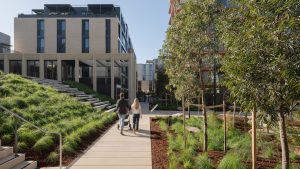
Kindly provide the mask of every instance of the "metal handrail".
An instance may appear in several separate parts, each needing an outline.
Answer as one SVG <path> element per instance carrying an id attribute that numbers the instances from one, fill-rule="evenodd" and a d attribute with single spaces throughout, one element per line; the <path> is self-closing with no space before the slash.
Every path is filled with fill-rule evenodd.
<path id="1" fill-rule="evenodd" d="M 29 124 L 38 130 L 39 130 L 45 133 L 46 134 L 55 134 L 59 136 L 59 150 L 60 158 L 59 165 L 60 169 L 62 169 L 62 134 L 58 132 L 50 132 L 46 130 L 41 128 L 25 119 L 19 115 L 11 111 L 4 107 L 5 106 L 0 105 L 0 108 L 4 110 L 4 114 L 6 112 L 23 121 L 24 122 Z"/>

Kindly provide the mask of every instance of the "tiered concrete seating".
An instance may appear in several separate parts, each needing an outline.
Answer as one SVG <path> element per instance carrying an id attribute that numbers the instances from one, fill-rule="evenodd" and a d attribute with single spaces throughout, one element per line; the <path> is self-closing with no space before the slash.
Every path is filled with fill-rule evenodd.
<path id="1" fill-rule="evenodd" d="M 37 167 L 37 162 L 35 161 L 25 161 L 25 155 L 23 154 L 17 154 L 13 153 L 13 148 L 11 147 L 2 147 L 1 140 L 0 141 L 0 169 L 36 169 Z"/>
<path id="2" fill-rule="evenodd" d="M 79 101 L 87 103 L 89 103 L 96 109 L 104 110 L 107 112 L 114 112 L 116 109 L 116 105 L 111 105 L 109 101 L 102 101 L 94 96 L 95 95 L 89 95 L 83 92 L 84 91 L 80 91 L 76 88 L 73 88 L 68 85 L 66 85 L 59 81 L 48 79 L 41 79 L 29 77 L 31 80 L 35 81 L 40 84 L 52 87 L 59 92 L 64 93 L 68 95 L 73 97 Z"/>

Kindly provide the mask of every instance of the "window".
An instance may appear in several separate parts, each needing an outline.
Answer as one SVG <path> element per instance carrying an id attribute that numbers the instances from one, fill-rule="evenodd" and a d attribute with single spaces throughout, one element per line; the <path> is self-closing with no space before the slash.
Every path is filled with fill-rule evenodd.
<path id="1" fill-rule="evenodd" d="M 0 71 L 4 71 L 4 60 L 0 60 Z"/>
<path id="2" fill-rule="evenodd" d="M 37 60 L 28 60 L 27 63 L 27 76 L 34 77 L 39 77 L 39 61 Z"/>
<path id="3" fill-rule="evenodd" d="M 51 60 L 45 60 L 44 64 L 45 62 L 44 68 L 45 66 L 44 71 L 44 77 L 47 79 L 51 79 L 56 80 L 57 78 L 57 61 Z"/>
<path id="4" fill-rule="evenodd" d="M 111 23 L 110 19 L 106 19 L 106 53 L 111 53 Z"/>
<path id="5" fill-rule="evenodd" d="M 19 74 L 21 75 L 22 73 L 22 61 L 20 60 L 10 60 L 9 65 L 9 71 L 10 73 Z"/>
<path id="6" fill-rule="evenodd" d="M 45 42 L 44 35 L 45 29 L 44 24 L 44 20 L 37 20 L 37 53 L 44 53 L 45 49 Z"/>
<path id="7" fill-rule="evenodd" d="M 89 53 L 89 20 L 82 20 L 82 53 Z"/>
<path id="8" fill-rule="evenodd" d="M 65 20 L 57 20 L 57 53 L 65 53 L 66 51 L 66 24 Z"/>

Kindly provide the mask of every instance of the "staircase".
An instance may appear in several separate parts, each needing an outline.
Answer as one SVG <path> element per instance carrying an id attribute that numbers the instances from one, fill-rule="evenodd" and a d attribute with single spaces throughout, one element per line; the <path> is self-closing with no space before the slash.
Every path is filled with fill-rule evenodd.
<path id="1" fill-rule="evenodd" d="M 5 147 L 1 145 L 1 139 L 0 141 L 0 169 L 36 169 L 37 167 L 37 162 L 35 161 L 25 161 L 25 155 L 23 154 L 15 154 L 12 147 Z"/>
<path id="2" fill-rule="evenodd" d="M 30 77 L 30 79 L 42 85 L 50 86 L 51 87 L 58 91 L 58 92 L 67 94 L 68 95 L 73 97 L 79 101 L 82 102 L 86 103 L 87 102 L 91 104 L 95 109 L 97 109 L 108 112 L 114 112 L 116 109 L 116 105 L 111 105 L 109 101 L 102 101 L 97 98 L 96 99 L 94 95 L 89 95 L 85 93 L 82 91 L 80 91 L 76 88 L 72 88 L 68 85 L 66 85 L 59 81 L 48 79 L 42 79 L 34 78 Z"/>

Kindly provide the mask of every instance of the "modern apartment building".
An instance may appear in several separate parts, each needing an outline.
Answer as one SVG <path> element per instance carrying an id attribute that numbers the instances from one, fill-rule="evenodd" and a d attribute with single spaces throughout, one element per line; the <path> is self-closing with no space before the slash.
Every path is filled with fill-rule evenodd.
<path id="1" fill-rule="evenodd" d="M 0 55 L 0 61 L 4 61 L 4 72 L 9 73 L 16 73 L 25 76 L 30 76 L 49 79 L 53 79 L 61 81 L 72 80 L 83 83 L 102 93 L 109 95 L 114 99 L 118 95 L 121 89 L 128 90 L 129 98 L 131 101 L 135 97 L 136 91 L 136 57 L 129 33 L 128 26 L 123 17 L 120 7 L 109 4 L 89 4 L 86 6 L 73 6 L 69 4 L 45 4 L 43 9 L 33 9 L 31 14 L 19 14 L 14 21 L 14 50 L 19 53 Z"/>
<path id="2" fill-rule="evenodd" d="M 154 88 L 155 74 L 155 66 L 153 62 L 147 61 L 146 64 L 138 64 L 137 67 L 137 87 L 137 91 L 140 92 L 149 93 L 154 91 L 155 87 Z"/>
<path id="3" fill-rule="evenodd" d="M 10 51 L 11 44 L 10 43 L 10 36 L 6 34 L 0 32 L 0 53 L 9 53 Z M 0 66 L 0 71 L 1 69 L 1 64 Z"/>

